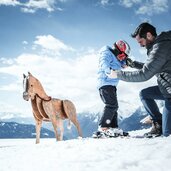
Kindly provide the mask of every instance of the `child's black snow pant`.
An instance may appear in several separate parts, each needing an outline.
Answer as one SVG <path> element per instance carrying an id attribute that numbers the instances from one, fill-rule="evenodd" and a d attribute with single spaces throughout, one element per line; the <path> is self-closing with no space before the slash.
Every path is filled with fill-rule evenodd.
<path id="1" fill-rule="evenodd" d="M 117 90 L 115 86 L 108 85 L 101 87 L 99 90 L 100 96 L 102 100 L 105 105 L 101 119 L 99 123 L 99 126 L 103 127 L 107 127 L 116 128 L 118 127 L 118 120 L 117 116 L 118 116 L 117 112 L 118 108 L 117 93 Z"/>

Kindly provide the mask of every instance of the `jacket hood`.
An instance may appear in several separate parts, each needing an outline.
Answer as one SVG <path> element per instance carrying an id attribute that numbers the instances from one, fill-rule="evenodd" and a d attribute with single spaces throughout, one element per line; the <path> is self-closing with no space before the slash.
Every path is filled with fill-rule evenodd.
<path id="1" fill-rule="evenodd" d="M 168 32 L 161 32 L 156 38 L 155 42 L 168 41 L 166 40 L 171 41 L 171 31 L 166 31 Z"/>
<path id="2" fill-rule="evenodd" d="M 150 50 L 153 46 L 154 44 L 164 41 L 171 41 L 171 31 L 166 31 L 168 32 L 162 32 L 156 37 L 155 41 L 147 45 L 146 50 L 147 48 L 147 56 Z"/>

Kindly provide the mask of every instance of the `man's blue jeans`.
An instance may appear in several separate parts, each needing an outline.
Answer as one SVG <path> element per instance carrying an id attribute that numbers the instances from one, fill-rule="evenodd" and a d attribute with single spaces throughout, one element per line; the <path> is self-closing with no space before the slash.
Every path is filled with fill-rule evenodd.
<path id="1" fill-rule="evenodd" d="M 145 89 L 141 90 L 140 95 L 141 100 L 144 106 L 144 107 L 149 115 L 151 116 L 153 121 L 161 123 L 161 119 L 162 121 L 162 132 L 164 136 L 169 136 L 171 133 L 171 99 L 165 98 L 160 91 L 158 86 L 152 86 L 154 87 L 149 87 Z M 163 114 L 161 114 L 157 105 L 155 101 L 156 100 L 163 100 L 165 101 L 163 110 Z"/>

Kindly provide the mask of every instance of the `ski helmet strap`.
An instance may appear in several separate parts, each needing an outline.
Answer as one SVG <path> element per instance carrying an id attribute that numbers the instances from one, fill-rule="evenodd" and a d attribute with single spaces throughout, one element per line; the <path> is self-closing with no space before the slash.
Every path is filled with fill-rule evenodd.
<path id="1" fill-rule="evenodd" d="M 113 49 L 111 48 L 108 49 L 117 57 L 120 53 L 120 51 L 116 48 Z"/>

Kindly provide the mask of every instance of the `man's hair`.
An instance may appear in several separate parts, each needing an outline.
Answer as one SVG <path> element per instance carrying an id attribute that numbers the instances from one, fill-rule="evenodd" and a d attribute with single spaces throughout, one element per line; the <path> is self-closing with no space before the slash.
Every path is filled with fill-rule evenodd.
<path id="1" fill-rule="evenodd" d="M 135 32 L 130 35 L 134 38 L 135 38 L 138 34 L 140 38 L 146 38 L 147 31 L 148 32 L 149 32 L 154 36 L 156 37 L 157 36 L 156 29 L 155 27 L 147 22 L 143 22 L 145 23 L 141 23 L 136 29 Z"/>

